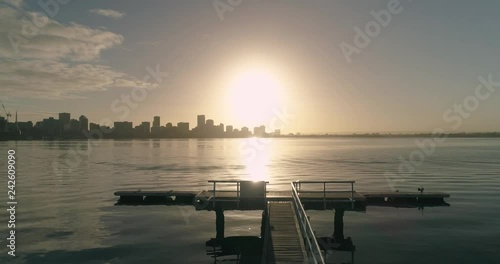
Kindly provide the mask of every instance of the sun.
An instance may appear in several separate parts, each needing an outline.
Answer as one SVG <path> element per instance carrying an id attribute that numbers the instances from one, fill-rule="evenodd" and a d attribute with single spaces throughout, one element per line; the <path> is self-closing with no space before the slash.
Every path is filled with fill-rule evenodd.
<path id="1" fill-rule="evenodd" d="M 231 113 L 234 118 L 250 127 L 264 125 L 268 124 L 276 111 L 283 104 L 283 87 L 276 73 L 273 73 L 272 70 L 265 67 L 253 67 L 244 70 L 236 74 L 229 84 L 228 99 Z"/>

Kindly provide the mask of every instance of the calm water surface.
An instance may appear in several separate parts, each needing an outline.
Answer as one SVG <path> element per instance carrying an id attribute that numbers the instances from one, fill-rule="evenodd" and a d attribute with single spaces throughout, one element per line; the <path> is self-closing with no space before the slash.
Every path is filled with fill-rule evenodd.
<path id="1" fill-rule="evenodd" d="M 207 179 L 235 179 L 268 180 L 271 184 L 270 188 L 288 190 L 291 180 L 356 180 L 356 189 L 360 191 L 389 191 L 391 183 L 383 175 L 387 172 L 395 174 L 401 169 L 395 189 L 416 191 L 422 184 L 426 191 L 442 191 L 451 193 L 450 207 L 412 209 L 368 207 L 366 212 L 346 212 L 345 217 L 345 235 L 351 237 L 356 246 L 355 263 L 500 263 L 500 139 L 449 139 L 412 171 L 402 165 L 400 158 L 407 159 L 413 151 L 418 150 L 414 139 L 347 139 L 275 139 L 269 142 L 251 144 L 244 139 L 112 141 L 91 142 L 83 141 L 70 141 L 0 142 L 0 169 L 6 172 L 6 151 L 11 148 L 17 149 L 18 174 L 17 185 L 18 204 L 17 218 L 17 258 L 13 259 L 6 256 L 7 214 L 1 213 L 0 233 L 3 238 L 0 244 L 0 263 L 214 263 L 205 253 L 205 241 L 215 236 L 214 212 L 195 211 L 193 207 L 175 207 L 157 206 L 139 207 L 115 206 L 114 191 L 125 189 L 200 190 L 209 188 Z M 259 236 L 261 212 L 226 212 L 226 236 L 248 235 Z M 329 211 L 307 211 L 318 236 L 330 236 L 333 231 L 333 213 Z M 0 195 L 0 205 L 6 209 L 6 195 Z M 335 253 L 334 260 L 345 259 L 344 253 Z M 7 192 L 6 177 L 2 177 L 1 186 Z"/>

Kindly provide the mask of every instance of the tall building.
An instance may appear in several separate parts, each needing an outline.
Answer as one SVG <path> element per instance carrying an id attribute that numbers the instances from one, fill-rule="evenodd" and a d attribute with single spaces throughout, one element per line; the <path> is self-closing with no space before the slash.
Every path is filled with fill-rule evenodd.
<path id="1" fill-rule="evenodd" d="M 204 127 L 205 125 L 205 115 L 198 115 L 197 118 L 197 127 L 200 128 Z"/>
<path id="2" fill-rule="evenodd" d="M 145 133 L 150 133 L 151 131 L 151 126 L 150 122 L 143 122 L 141 123 L 142 129 L 143 129 Z"/>
<path id="3" fill-rule="evenodd" d="M 42 124 L 42 129 L 44 133 L 50 136 L 52 136 L 56 134 L 57 127 L 60 125 L 60 121 L 55 119 L 52 117 L 51 117 L 47 119 L 43 119 Z"/>
<path id="4" fill-rule="evenodd" d="M 140 126 L 135 127 L 134 132 L 135 132 L 134 136 L 140 138 L 146 138 L 150 136 L 151 131 L 151 127 L 150 122 L 142 122 Z"/>
<path id="5" fill-rule="evenodd" d="M 100 128 L 99 124 L 91 123 L 90 124 L 90 130 L 93 131 L 99 130 Z"/>
<path id="6" fill-rule="evenodd" d="M 245 137 L 250 136 L 251 134 L 251 132 L 250 132 L 248 127 L 242 127 L 241 132 L 242 136 Z"/>
<path id="7" fill-rule="evenodd" d="M 83 115 L 81 115 L 79 119 L 80 127 L 80 131 L 88 131 L 89 129 L 89 122 L 87 118 Z"/>
<path id="8" fill-rule="evenodd" d="M 61 133 L 68 132 L 70 129 L 71 116 L 70 113 L 59 113 L 59 121 L 60 131 Z"/>
<path id="9" fill-rule="evenodd" d="M 22 134 L 30 133 L 32 131 L 33 127 L 33 123 L 30 121 L 26 122 L 18 122 L 17 127 L 18 129 L 21 133 Z"/>
<path id="10" fill-rule="evenodd" d="M 206 120 L 206 126 L 209 127 L 213 127 L 214 125 L 214 120 L 210 119 Z"/>
<path id="11" fill-rule="evenodd" d="M 218 137 L 222 137 L 224 133 L 224 124 L 220 123 L 218 127 L 217 128 L 217 135 Z"/>
<path id="12" fill-rule="evenodd" d="M 256 136 L 261 137 L 266 135 L 265 128 L 265 126 L 261 125 L 263 126 L 255 127 L 254 130 L 254 136 Z"/>
<path id="13" fill-rule="evenodd" d="M 75 133 L 79 132 L 81 126 L 79 121 L 75 119 L 71 119 L 70 122 L 70 129 L 71 133 Z"/>
<path id="14" fill-rule="evenodd" d="M 189 131 L 189 123 L 187 122 L 179 122 L 177 125 L 179 132 L 184 133 L 190 132 Z"/>
<path id="15" fill-rule="evenodd" d="M 226 127 L 226 131 L 225 132 L 229 134 L 233 132 L 233 126 L 231 125 L 227 125 Z"/>
<path id="16" fill-rule="evenodd" d="M 71 117 L 70 113 L 59 113 L 59 122 L 62 123 L 69 124 L 71 119 L 70 117 Z"/>
<path id="17" fill-rule="evenodd" d="M 115 137 L 122 138 L 131 138 L 133 134 L 133 126 L 132 122 L 128 122 L 124 121 L 126 122 L 114 122 L 113 136 Z"/>
<path id="18" fill-rule="evenodd" d="M 158 128 L 160 127 L 160 116 L 155 116 L 154 119 L 153 123 L 153 127 Z"/>

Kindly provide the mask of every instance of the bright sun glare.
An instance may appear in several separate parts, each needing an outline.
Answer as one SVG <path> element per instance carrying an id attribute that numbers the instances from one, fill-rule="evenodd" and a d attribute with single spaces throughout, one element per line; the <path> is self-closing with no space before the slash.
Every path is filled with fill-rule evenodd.
<path id="1" fill-rule="evenodd" d="M 272 71 L 263 67 L 254 67 L 256 68 L 247 69 L 236 75 L 229 85 L 229 102 L 233 116 L 251 128 L 254 126 L 265 125 L 270 122 L 274 112 L 273 111 L 278 109 L 281 105 L 282 101 L 282 87 L 280 81 Z"/>

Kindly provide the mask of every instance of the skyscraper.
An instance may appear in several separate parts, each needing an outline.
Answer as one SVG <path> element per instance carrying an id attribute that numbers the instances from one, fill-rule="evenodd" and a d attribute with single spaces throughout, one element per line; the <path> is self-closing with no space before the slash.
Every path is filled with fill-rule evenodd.
<path id="1" fill-rule="evenodd" d="M 250 132 L 248 127 L 242 127 L 241 132 L 242 136 L 246 137 L 251 135 L 251 132 Z"/>
<path id="2" fill-rule="evenodd" d="M 151 127 L 150 122 L 142 122 L 141 125 L 144 132 L 145 133 L 150 133 L 151 131 Z"/>
<path id="3" fill-rule="evenodd" d="M 43 119 L 42 124 L 42 129 L 46 135 L 52 136 L 55 135 L 56 131 L 56 129 L 59 125 L 60 121 L 56 120 L 52 117 L 51 117 L 47 119 Z"/>
<path id="4" fill-rule="evenodd" d="M 90 130 L 96 132 L 94 131 L 100 130 L 100 126 L 99 124 L 91 123 L 90 124 Z"/>
<path id="5" fill-rule="evenodd" d="M 79 120 L 73 119 L 71 119 L 70 122 L 70 132 L 73 133 L 78 133 L 80 129 L 81 126 Z"/>
<path id="6" fill-rule="evenodd" d="M 133 123 L 124 121 L 125 122 L 114 122 L 114 126 L 113 135 L 115 138 L 128 138 L 132 137 L 133 133 Z"/>
<path id="7" fill-rule="evenodd" d="M 160 118 L 159 116 L 155 116 L 154 119 L 153 123 L 153 127 L 158 128 L 160 127 Z"/>
<path id="8" fill-rule="evenodd" d="M 206 126 L 209 127 L 213 127 L 214 125 L 214 120 L 210 119 L 206 120 Z"/>
<path id="9" fill-rule="evenodd" d="M 205 123 L 205 115 L 198 115 L 197 118 L 197 127 L 200 128 L 204 127 Z"/>
<path id="10" fill-rule="evenodd" d="M 177 125 L 179 132 L 184 133 L 190 132 L 189 131 L 189 123 L 187 122 L 179 122 Z"/>
<path id="11" fill-rule="evenodd" d="M 60 133 L 68 132 L 70 129 L 70 123 L 71 119 L 70 117 L 70 113 L 59 113 L 59 119 Z"/>
<path id="12" fill-rule="evenodd" d="M 69 124 L 71 119 L 70 117 L 70 113 L 59 113 L 59 121 L 60 123 Z"/>
<path id="13" fill-rule="evenodd" d="M 80 131 L 88 131 L 89 129 L 89 123 L 87 118 L 83 115 L 81 115 L 79 119 L 80 127 Z"/>
<path id="14" fill-rule="evenodd" d="M 265 128 L 265 127 L 263 124 L 262 126 L 256 127 L 254 129 L 254 136 L 256 136 L 261 137 L 266 135 Z"/>
<path id="15" fill-rule="evenodd" d="M 218 137 L 222 137 L 224 133 L 224 124 L 220 123 L 218 127 L 217 125 L 217 135 Z"/>

